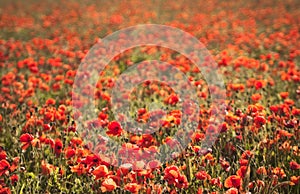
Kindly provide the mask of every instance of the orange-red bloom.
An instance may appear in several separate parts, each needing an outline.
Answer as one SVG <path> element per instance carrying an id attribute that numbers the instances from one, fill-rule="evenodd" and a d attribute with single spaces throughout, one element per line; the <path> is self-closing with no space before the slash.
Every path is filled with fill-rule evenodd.
<path id="1" fill-rule="evenodd" d="M 10 166 L 10 165 L 7 160 L 4 160 L 4 159 L 0 161 L 0 175 L 1 177 L 4 173 L 8 173 Z"/>
<path id="2" fill-rule="evenodd" d="M 26 134 L 21 135 L 20 137 L 20 141 L 22 144 L 22 150 L 25 150 L 30 146 L 31 142 L 34 138 L 31 134 L 26 133 Z"/>
<path id="3" fill-rule="evenodd" d="M 63 144 L 61 140 L 57 138 L 55 141 L 54 148 L 55 154 L 58 155 L 62 152 Z"/>
<path id="4" fill-rule="evenodd" d="M 255 95 L 254 93 L 251 97 L 252 101 L 256 102 L 260 100 L 262 98 L 261 94 L 257 93 Z"/>
<path id="5" fill-rule="evenodd" d="M 125 185 L 124 188 L 126 190 L 132 193 L 138 193 L 141 187 L 141 186 L 136 183 L 129 183 Z"/>
<path id="6" fill-rule="evenodd" d="M 69 147 L 67 149 L 66 147 L 65 154 L 66 158 L 68 159 L 74 156 L 75 156 L 76 153 L 75 150 Z"/>
<path id="7" fill-rule="evenodd" d="M 238 189 L 234 188 L 229 188 L 231 189 L 227 190 L 225 194 L 238 194 L 238 192 L 239 194 Z"/>
<path id="8" fill-rule="evenodd" d="M 178 178 L 180 174 L 178 167 L 173 165 L 174 166 L 172 166 L 165 168 L 164 173 L 165 173 L 164 178 L 166 181 L 167 179 L 168 184 L 174 184 Z"/>
<path id="9" fill-rule="evenodd" d="M 46 163 L 45 160 L 42 160 L 41 164 L 42 174 L 47 175 L 48 175 L 54 172 L 56 168 L 54 165 Z"/>
<path id="10" fill-rule="evenodd" d="M 291 161 L 290 164 L 290 168 L 293 170 L 299 170 L 300 168 L 300 164 L 299 164 L 295 161 Z"/>
<path id="11" fill-rule="evenodd" d="M 195 177 L 200 180 L 204 180 L 209 179 L 207 180 L 211 179 L 211 176 L 210 175 L 205 172 L 207 171 L 200 171 L 196 173 Z"/>
<path id="12" fill-rule="evenodd" d="M 103 192 L 107 192 L 112 191 L 115 189 L 116 189 L 117 186 L 115 182 L 112 178 L 106 178 L 102 183 L 101 187 L 101 191 Z"/>
<path id="13" fill-rule="evenodd" d="M 107 135 L 116 136 L 120 136 L 123 130 L 122 129 L 120 125 L 117 121 L 113 121 L 109 123 L 108 126 L 108 131 L 106 133 Z"/>
<path id="14" fill-rule="evenodd" d="M 300 176 L 292 176 L 290 179 L 290 185 L 295 185 L 299 184 Z"/>
<path id="15" fill-rule="evenodd" d="M 7 155 L 5 151 L 4 150 L 0 150 L 0 160 L 5 159 L 6 159 Z M 1 148 L 0 147 L 0 149 L 1 149 Z"/>
<path id="16" fill-rule="evenodd" d="M 78 174 L 76 175 L 81 175 L 85 173 L 86 173 L 87 170 L 83 164 L 78 164 L 78 165 L 70 167 L 71 168 L 71 172 L 76 173 Z"/>
<path id="17" fill-rule="evenodd" d="M 229 176 L 225 181 L 224 186 L 227 188 L 233 188 L 231 187 L 239 188 L 242 184 L 242 178 L 240 176 L 236 175 L 231 175 L 233 176 Z"/>
<path id="18" fill-rule="evenodd" d="M 99 165 L 93 172 L 92 174 L 97 178 L 95 179 L 99 179 L 107 176 L 109 172 L 108 173 L 108 168 L 104 165 Z"/>

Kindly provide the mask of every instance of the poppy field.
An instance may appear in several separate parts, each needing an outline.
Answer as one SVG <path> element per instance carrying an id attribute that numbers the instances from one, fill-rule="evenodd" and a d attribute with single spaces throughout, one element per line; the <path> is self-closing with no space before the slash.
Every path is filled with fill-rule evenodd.
<path id="1" fill-rule="evenodd" d="M 149 194 L 164 193 L 189 193 L 263 194 L 300 193 L 300 2 L 296 0 L 255 0 L 251 1 L 193 0 L 165 1 L 161 0 L 129 1 L 80 0 L 60 1 L 10 1 L 2 0 L 0 7 L 0 194 L 20 193 L 145 193 Z M 146 33 L 141 35 L 132 30 L 130 35 L 121 30 L 145 23 Z M 135 41 L 136 36 L 140 42 L 154 41 L 160 36 L 165 39 L 154 44 L 122 48 Z M 197 61 L 197 49 L 203 51 L 201 61 Z M 200 41 L 200 46 L 189 46 L 193 40 Z M 113 55 L 113 49 L 120 49 L 119 53 Z M 164 46 L 164 41 L 171 42 L 169 47 Z M 174 36 L 177 32 L 185 36 Z M 105 44 L 114 41 L 115 45 Z M 223 82 L 215 84 L 216 79 Z M 102 56 L 108 58 L 101 61 Z M 200 68 L 195 61 L 201 63 Z"/>

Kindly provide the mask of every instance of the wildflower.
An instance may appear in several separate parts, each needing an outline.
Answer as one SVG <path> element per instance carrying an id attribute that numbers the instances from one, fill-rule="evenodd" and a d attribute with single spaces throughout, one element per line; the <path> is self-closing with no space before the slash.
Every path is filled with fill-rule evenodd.
<path id="1" fill-rule="evenodd" d="M 164 102 L 167 104 L 174 105 L 176 105 L 179 100 L 178 96 L 174 94 L 172 94 L 167 98 L 166 98 Z"/>
<path id="2" fill-rule="evenodd" d="M 257 93 L 255 95 L 254 93 L 251 97 L 252 101 L 256 102 L 260 100 L 262 98 L 261 94 Z"/>
<path id="3" fill-rule="evenodd" d="M 12 185 L 14 185 L 19 179 L 18 175 L 16 174 L 15 174 L 11 176 L 10 179 Z"/>
<path id="4" fill-rule="evenodd" d="M 55 100 L 53 98 L 49 98 L 48 100 L 47 98 L 46 105 L 55 105 Z"/>
<path id="5" fill-rule="evenodd" d="M 290 185 L 293 185 L 291 186 L 299 184 L 300 176 L 292 176 L 290 179 Z"/>
<path id="6" fill-rule="evenodd" d="M 58 155 L 62 152 L 63 144 L 61 140 L 57 138 L 55 141 L 54 147 L 54 151 L 56 155 Z"/>
<path id="7" fill-rule="evenodd" d="M 267 175 L 267 171 L 265 167 L 263 166 L 262 166 L 260 167 L 256 170 L 257 175 L 258 174 L 263 175 Z"/>
<path id="8" fill-rule="evenodd" d="M 172 166 L 165 168 L 164 172 L 165 176 L 164 174 L 164 179 L 167 180 L 168 184 L 170 185 L 175 183 L 176 181 L 177 178 L 178 180 L 180 173 L 178 167 L 173 165 L 174 166 Z"/>
<path id="9" fill-rule="evenodd" d="M 0 176 L 4 175 L 2 174 L 7 174 L 9 171 L 10 165 L 7 160 L 4 160 L 4 159 L 0 161 Z"/>
<path id="10" fill-rule="evenodd" d="M 136 183 L 127 183 L 124 187 L 125 190 L 130 192 L 133 193 L 138 193 L 141 187 L 141 186 Z"/>
<path id="11" fill-rule="evenodd" d="M 5 151 L 4 150 L 0 150 L 0 160 L 5 159 L 6 159 L 7 155 Z"/>
<path id="12" fill-rule="evenodd" d="M 290 164 L 290 168 L 293 170 L 299 170 L 300 168 L 300 163 L 299 165 L 296 161 L 292 161 L 288 164 Z"/>
<path id="13" fill-rule="evenodd" d="M 104 165 L 99 165 L 93 172 L 92 174 L 96 177 L 96 180 L 107 176 L 108 174 L 108 168 Z"/>
<path id="14" fill-rule="evenodd" d="M 278 177 L 282 178 L 286 177 L 286 175 L 283 169 L 279 167 L 277 167 L 273 169 L 272 172 L 273 174 L 278 176 Z"/>
<path id="15" fill-rule="evenodd" d="M 178 180 L 177 178 L 175 186 L 178 188 L 187 188 L 188 187 L 188 183 L 187 179 L 185 175 L 179 175 Z"/>
<path id="16" fill-rule="evenodd" d="M 129 163 L 125 163 L 125 164 L 120 165 L 119 170 L 118 168 L 117 174 L 122 177 L 127 175 L 131 170 L 133 166 L 133 165 Z"/>
<path id="17" fill-rule="evenodd" d="M 76 175 L 81 175 L 85 173 L 86 173 L 86 169 L 83 164 L 78 164 L 78 165 L 70 167 L 71 168 L 71 172 L 76 173 L 78 174 Z"/>
<path id="18" fill-rule="evenodd" d="M 238 189 L 234 188 L 232 188 L 228 189 L 225 193 L 226 194 L 238 194 L 238 192 L 239 194 Z"/>
<path id="19" fill-rule="evenodd" d="M 114 190 L 114 188 L 115 190 L 117 186 L 115 181 L 111 178 L 107 178 L 102 182 L 101 187 L 101 191 L 104 192 L 109 192 Z"/>
<path id="20" fill-rule="evenodd" d="M 196 173 L 195 177 L 200 180 L 206 180 L 206 179 L 210 180 L 211 178 L 211 176 L 210 175 L 205 172 L 207 171 L 200 171 Z"/>
<path id="21" fill-rule="evenodd" d="M 113 121 L 109 123 L 108 126 L 108 131 L 106 133 L 107 135 L 116 136 L 120 136 L 122 132 L 122 129 L 120 125 L 117 121 Z"/>
<path id="22" fill-rule="evenodd" d="M 54 172 L 56 168 L 54 165 L 46 163 L 45 160 L 42 160 L 41 164 L 42 174 L 47 175 L 48 175 Z"/>
<path id="23" fill-rule="evenodd" d="M 76 152 L 75 151 L 75 150 L 69 147 L 65 150 L 65 155 L 67 159 L 68 159 L 74 156 Z"/>
<path id="24" fill-rule="evenodd" d="M 285 99 L 289 96 L 289 92 L 280 92 L 280 94 L 279 94 L 281 98 Z"/>
<path id="25" fill-rule="evenodd" d="M 240 176 L 236 175 L 231 175 L 233 176 L 229 176 L 225 181 L 224 186 L 227 188 L 233 188 L 231 187 L 239 188 L 242 184 L 242 178 Z"/>
<path id="26" fill-rule="evenodd" d="M 212 178 L 210 181 L 210 184 L 213 185 L 215 185 L 219 187 L 220 188 L 224 187 L 223 186 L 221 182 L 220 177 L 216 178 Z"/>
<path id="27" fill-rule="evenodd" d="M 32 141 L 34 138 L 31 134 L 26 133 L 26 134 L 21 135 L 20 137 L 20 141 L 22 144 L 22 150 L 26 150 L 30 145 Z"/>

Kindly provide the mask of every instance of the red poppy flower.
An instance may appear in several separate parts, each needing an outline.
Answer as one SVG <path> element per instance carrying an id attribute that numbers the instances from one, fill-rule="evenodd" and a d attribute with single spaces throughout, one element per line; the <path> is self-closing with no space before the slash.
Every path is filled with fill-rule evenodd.
<path id="1" fill-rule="evenodd" d="M 176 180 L 176 184 L 175 184 L 177 188 L 187 188 L 188 186 L 188 181 L 185 175 L 179 175 L 178 179 Z"/>
<path id="2" fill-rule="evenodd" d="M 179 100 L 178 96 L 174 94 L 171 94 L 170 96 L 166 98 L 164 102 L 167 104 L 174 105 L 176 105 Z"/>
<path id="3" fill-rule="evenodd" d="M 220 177 L 216 178 L 212 178 L 210 182 L 211 185 L 215 185 L 219 187 L 220 188 L 224 187 L 223 186 L 221 182 Z"/>
<path id="4" fill-rule="evenodd" d="M 229 86 L 231 90 L 236 91 L 240 91 L 238 90 L 243 91 L 244 91 L 245 87 L 245 85 L 243 84 L 230 84 Z"/>
<path id="5" fill-rule="evenodd" d="M 262 98 L 261 94 L 257 93 L 255 95 L 254 93 L 251 97 L 252 101 L 256 102 L 260 100 Z"/>
<path id="6" fill-rule="evenodd" d="M 75 150 L 69 147 L 69 149 L 68 147 L 65 151 L 66 158 L 68 159 L 74 156 L 76 152 L 75 151 Z"/>
<path id="7" fill-rule="evenodd" d="M 238 192 L 239 194 L 238 189 L 234 188 L 231 188 L 224 193 L 226 194 L 238 194 Z"/>
<path id="8" fill-rule="evenodd" d="M 26 134 L 21 135 L 20 137 L 20 141 L 22 144 L 22 150 L 25 150 L 30 146 L 31 142 L 34 138 L 31 134 L 26 133 Z"/>
<path id="9" fill-rule="evenodd" d="M 223 159 L 220 159 L 220 163 L 223 169 L 228 172 L 230 169 L 230 163 L 227 161 Z"/>
<path id="10" fill-rule="evenodd" d="M 124 187 L 125 190 L 130 192 L 133 193 L 138 193 L 139 189 L 140 191 L 141 186 L 136 183 L 127 183 Z"/>
<path id="11" fill-rule="evenodd" d="M 196 173 L 195 177 L 200 180 L 204 180 L 209 179 L 207 180 L 211 179 L 211 176 L 210 175 L 205 172 L 207 171 L 200 171 Z"/>
<path id="12" fill-rule="evenodd" d="M 160 161 L 156 160 L 150 160 L 152 161 L 148 162 L 147 167 L 147 169 L 155 169 L 160 167 L 161 165 Z"/>
<path id="13" fill-rule="evenodd" d="M 53 98 L 49 98 L 48 100 L 47 98 L 46 105 L 54 105 L 56 103 L 54 99 Z"/>
<path id="14" fill-rule="evenodd" d="M 15 174 L 11 176 L 10 179 L 10 180 L 12 184 L 16 183 L 19 179 L 18 175 L 16 174 Z"/>
<path id="15" fill-rule="evenodd" d="M 292 161 L 288 164 L 290 164 L 290 168 L 293 170 L 296 170 L 300 169 L 300 163 L 299 165 L 296 161 Z"/>
<path id="16" fill-rule="evenodd" d="M 292 176 L 290 179 L 290 185 L 294 186 L 292 185 L 298 185 L 299 184 L 300 176 Z"/>
<path id="17" fill-rule="evenodd" d="M 113 191 L 115 189 L 116 189 L 117 186 L 115 182 L 112 178 L 108 178 L 106 179 L 102 182 L 101 189 L 102 192 L 106 192 Z"/>
<path id="18" fill-rule="evenodd" d="M 117 174 L 121 177 L 126 176 L 131 170 L 133 166 L 133 165 L 129 163 L 124 163 L 126 164 L 122 164 L 119 168 L 117 172 Z"/>
<path id="19" fill-rule="evenodd" d="M 142 136 L 142 137 L 139 143 L 140 148 L 141 147 L 145 147 L 147 148 L 154 144 L 155 140 L 151 134 L 145 134 L 143 135 Z"/>
<path id="20" fill-rule="evenodd" d="M 254 85 L 256 89 L 257 90 L 263 88 L 266 84 L 264 80 L 256 80 Z"/>
<path id="21" fill-rule="evenodd" d="M 13 158 L 13 159 L 12 163 L 10 167 L 10 171 L 13 172 L 17 169 L 19 165 L 20 157 L 17 157 Z"/>
<path id="22" fill-rule="evenodd" d="M 236 175 L 231 175 L 233 176 L 229 176 L 225 181 L 224 186 L 227 188 L 233 188 L 231 187 L 239 188 L 242 184 L 242 179 L 241 177 Z"/>
<path id="23" fill-rule="evenodd" d="M 6 159 L 7 155 L 5 151 L 3 150 L 1 150 L 0 153 L 0 160 L 5 159 Z M 1 148 L 0 147 L 0 149 L 1 149 Z"/>
<path id="24" fill-rule="evenodd" d="M 251 169 L 246 167 L 248 166 L 241 166 L 238 170 L 236 174 L 242 178 L 244 178 L 246 174 L 249 174 L 251 172 L 247 172 L 247 168 L 248 169 L 250 170 Z"/>
<path id="25" fill-rule="evenodd" d="M 71 144 L 77 146 L 77 145 L 81 145 L 83 142 L 81 138 L 77 137 L 73 137 L 70 141 Z"/>
<path id="26" fill-rule="evenodd" d="M 4 160 L 1 160 L 0 163 L 0 176 L 1 176 L 5 173 L 7 173 L 10 167 L 10 163 L 9 165 L 8 161 Z"/>
<path id="27" fill-rule="evenodd" d="M 266 119 L 262 116 L 256 116 L 254 119 L 254 121 L 257 127 L 259 127 L 265 124 L 266 123 Z"/>
<path id="28" fill-rule="evenodd" d="M 123 130 L 122 129 L 120 125 L 117 121 L 113 121 L 109 123 L 108 126 L 108 131 L 106 133 L 107 135 L 116 136 L 120 136 Z"/>
<path id="29" fill-rule="evenodd" d="M 283 169 L 279 167 L 277 167 L 273 169 L 272 172 L 273 174 L 278 176 L 278 177 L 282 178 L 286 177 L 286 175 Z"/>
<path id="30" fill-rule="evenodd" d="M 257 175 L 258 174 L 263 175 L 267 175 L 267 171 L 265 167 L 263 166 L 262 166 L 260 167 L 256 170 Z"/>
<path id="31" fill-rule="evenodd" d="M 42 174 L 47 175 L 48 175 L 54 172 L 56 168 L 54 165 L 46 163 L 43 159 L 41 163 Z"/>
<path id="32" fill-rule="evenodd" d="M 1 184 L 0 187 L 0 194 L 11 194 L 10 188 L 6 187 L 2 188 Z"/>
<path id="33" fill-rule="evenodd" d="M 172 166 L 165 168 L 164 173 L 164 179 L 167 180 L 168 184 L 174 184 L 176 180 L 176 178 L 177 180 L 180 174 L 179 170 L 177 166 L 172 165 Z"/>
<path id="34" fill-rule="evenodd" d="M 290 133 L 289 132 L 285 130 L 280 129 L 278 130 L 277 131 L 278 135 L 281 139 L 281 137 L 285 137 L 290 138 L 294 136 L 294 134 Z"/>
<path id="35" fill-rule="evenodd" d="M 280 97 L 284 99 L 285 99 L 289 96 L 289 92 L 280 92 Z"/>
<path id="36" fill-rule="evenodd" d="M 81 175 L 85 173 L 86 173 L 86 169 L 83 164 L 78 164 L 78 165 L 70 167 L 71 168 L 71 172 L 76 173 L 78 174 L 76 175 Z"/>
<path id="37" fill-rule="evenodd" d="M 109 172 L 107 167 L 104 165 L 99 165 L 93 172 L 92 174 L 97 178 L 95 179 L 99 179 L 107 176 Z"/>
<path id="38" fill-rule="evenodd" d="M 55 141 L 54 148 L 55 154 L 58 155 L 62 152 L 63 144 L 61 140 L 57 138 Z"/>

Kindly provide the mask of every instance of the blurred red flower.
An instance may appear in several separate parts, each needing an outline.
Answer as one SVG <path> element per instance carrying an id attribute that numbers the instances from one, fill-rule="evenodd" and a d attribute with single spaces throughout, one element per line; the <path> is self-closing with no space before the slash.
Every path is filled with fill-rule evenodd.
<path id="1" fill-rule="evenodd" d="M 178 178 L 180 174 L 179 170 L 177 166 L 172 165 L 172 166 L 165 168 L 164 173 L 164 175 L 165 173 L 164 178 L 170 185 L 175 183 Z"/>
<path id="2" fill-rule="evenodd" d="M 242 184 L 242 178 L 240 176 L 236 175 L 231 175 L 233 176 L 229 176 L 225 181 L 224 186 L 227 188 L 236 187 L 234 188 L 239 188 Z"/>
<path id="3" fill-rule="evenodd" d="M 211 178 L 211 176 L 210 175 L 205 172 L 207 171 L 202 171 L 204 170 L 197 172 L 195 176 L 197 179 L 202 180 L 206 180 L 206 179 L 210 180 Z"/>
<path id="4" fill-rule="evenodd" d="M 293 170 L 296 170 L 300 169 L 300 163 L 299 165 L 296 161 L 292 161 L 288 164 L 290 164 L 290 168 Z"/>
<path id="5" fill-rule="evenodd" d="M 300 176 L 292 176 L 290 179 L 290 185 L 295 185 L 299 184 Z"/>
<path id="6" fill-rule="evenodd" d="M 104 165 L 99 165 L 93 172 L 92 174 L 97 178 L 95 179 L 99 179 L 107 176 L 109 172 L 108 173 L 108 168 Z"/>
<path id="7" fill-rule="evenodd" d="M 239 194 L 238 189 L 234 188 L 229 188 L 231 189 L 227 190 L 225 194 L 238 194 L 238 192 Z"/>
<path id="8" fill-rule="evenodd" d="M 62 152 L 63 144 L 61 140 L 57 138 L 55 141 L 54 148 L 55 154 L 58 155 Z"/>
<path id="9" fill-rule="evenodd" d="M 108 131 L 106 133 L 107 135 L 114 136 L 120 136 L 123 130 L 122 129 L 120 125 L 117 121 L 113 121 L 109 123 L 108 126 Z"/>
<path id="10" fill-rule="evenodd" d="M 101 187 L 101 191 L 104 192 L 109 192 L 114 190 L 114 188 L 115 190 L 117 186 L 115 182 L 112 178 L 106 178 L 102 183 Z"/>
<path id="11" fill-rule="evenodd" d="M 12 184 L 16 183 L 19 179 L 18 175 L 16 174 L 12 175 L 10 178 L 11 184 Z"/>
<path id="12" fill-rule="evenodd" d="M 1 176 L 5 173 L 7 173 L 10 167 L 10 165 L 8 161 L 6 160 L 1 160 L 0 163 L 0 176 Z"/>
<path id="13" fill-rule="evenodd" d="M 141 187 L 141 186 L 136 183 L 127 183 L 124 187 L 125 190 L 130 192 L 133 193 L 138 193 Z"/>
<path id="14" fill-rule="evenodd" d="M 26 133 L 26 134 L 21 135 L 20 137 L 20 141 L 22 144 L 22 150 L 25 150 L 30 146 L 31 142 L 34 138 L 31 134 Z"/>

